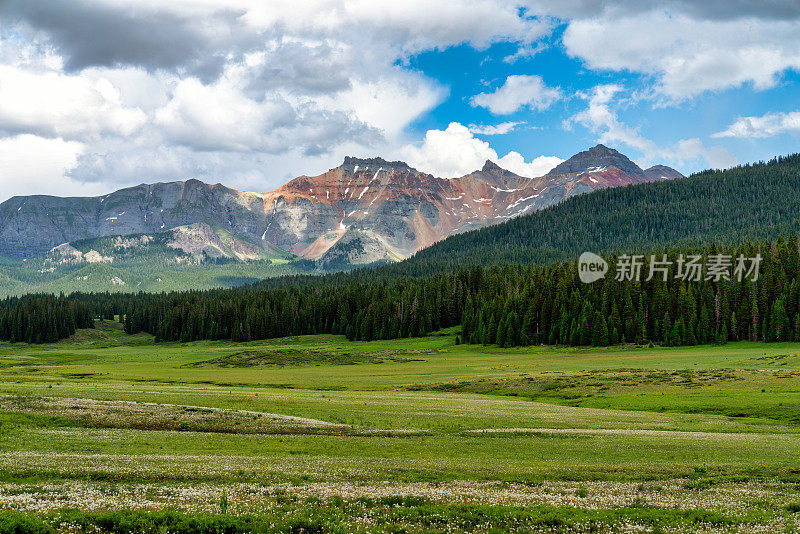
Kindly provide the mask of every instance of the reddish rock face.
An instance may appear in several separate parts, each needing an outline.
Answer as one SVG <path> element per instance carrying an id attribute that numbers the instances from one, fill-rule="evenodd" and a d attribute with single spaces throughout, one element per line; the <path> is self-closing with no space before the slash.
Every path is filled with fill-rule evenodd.
<path id="1" fill-rule="evenodd" d="M 599 189 L 681 177 L 677 171 L 661 166 L 643 170 L 617 151 L 599 145 L 568 160 L 545 176 L 533 178 L 521 177 L 488 161 L 482 169 L 458 178 L 439 178 L 416 170 L 401 162 L 390 162 L 377 158 L 367 160 L 347 157 L 341 166 L 315 177 L 302 176 L 274 191 L 264 194 L 265 205 L 274 205 L 272 213 L 278 223 L 267 235 L 267 239 L 280 247 L 290 234 L 299 239 L 293 246 L 293 252 L 307 258 L 326 260 L 344 255 L 338 248 L 347 247 L 347 263 L 366 263 L 383 259 L 401 259 L 452 234 L 496 223 L 552 205 L 574 195 Z M 314 212 L 315 221 L 326 228 L 304 234 L 303 217 L 307 212 Z M 370 252 L 360 256 L 353 248 L 366 244 Z"/>
<path id="2" fill-rule="evenodd" d="M 643 170 L 617 151 L 599 145 L 564 162 L 543 177 L 521 177 L 488 161 L 480 170 L 458 178 L 440 178 L 415 170 L 402 162 L 346 157 L 342 165 L 316 177 L 301 176 L 266 194 L 243 192 L 194 180 L 132 187 L 99 198 L 15 197 L 0 205 L 0 254 L 22 257 L 39 255 L 64 242 L 93 237 L 161 232 L 203 222 L 234 236 L 247 257 L 257 255 L 257 248 L 268 249 L 275 246 L 304 258 L 320 260 L 322 267 L 338 268 L 350 265 L 402 259 L 449 235 L 500 222 L 550 206 L 576 194 L 606 188 L 681 177 L 679 172 L 662 165 Z M 194 232 L 192 246 L 202 248 L 204 243 L 193 243 L 204 234 Z"/>

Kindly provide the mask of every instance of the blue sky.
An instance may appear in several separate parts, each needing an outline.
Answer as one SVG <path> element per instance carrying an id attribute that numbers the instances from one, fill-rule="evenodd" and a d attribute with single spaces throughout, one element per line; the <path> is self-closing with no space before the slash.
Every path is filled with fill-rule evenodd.
<path id="1" fill-rule="evenodd" d="M 599 84 L 619 84 L 622 88 L 615 110 L 621 122 L 635 129 L 643 136 L 662 146 L 670 146 L 680 139 L 699 138 L 710 146 L 720 146 L 730 153 L 731 162 L 744 163 L 767 159 L 800 150 L 800 129 L 768 137 L 712 137 L 728 128 L 738 117 L 793 112 L 800 106 L 800 74 L 792 69 L 782 72 L 775 86 L 756 90 L 751 83 L 724 90 L 707 92 L 682 101 L 665 103 L 641 96 L 656 83 L 651 75 L 620 71 L 587 69 L 580 60 L 569 56 L 558 41 L 554 41 L 533 57 L 521 59 L 510 65 L 502 60 L 515 52 L 514 47 L 504 43 L 480 51 L 466 45 L 422 54 L 411 58 L 410 65 L 449 88 L 448 98 L 412 124 L 411 128 L 421 136 L 429 129 L 445 129 L 450 122 L 487 125 L 505 122 L 521 123 L 507 134 L 485 137 L 499 154 L 514 150 L 529 159 L 545 154 L 566 157 L 602 141 L 597 132 L 579 124 L 566 128 L 564 122 L 585 108 L 585 101 L 575 94 L 589 92 Z M 472 95 L 502 87 L 508 75 L 539 75 L 548 86 L 560 88 L 565 96 L 545 110 L 532 110 L 524 107 L 512 113 L 497 115 L 484 108 L 470 105 Z M 686 174 L 709 168 L 712 164 L 701 156 L 687 159 L 667 158 L 667 162 Z M 652 164 L 661 162 L 633 146 L 619 143 L 610 143 L 633 159 Z"/>
<path id="2" fill-rule="evenodd" d="M 8 0 L 0 4 L 0 200 L 19 194 L 95 195 L 139 183 L 195 178 L 247 190 L 267 191 L 300 174 L 316 175 L 338 165 L 345 155 L 401 159 L 426 172 L 446 177 L 466 174 L 490 159 L 523 176 L 541 175 L 564 159 L 599 142 L 616 148 L 641 165 L 668 164 L 687 174 L 710 167 L 721 168 L 797 151 L 800 132 L 800 5 L 794 0 L 747 1 L 639 0 L 511 0 L 304 0 L 74 0 Z"/>

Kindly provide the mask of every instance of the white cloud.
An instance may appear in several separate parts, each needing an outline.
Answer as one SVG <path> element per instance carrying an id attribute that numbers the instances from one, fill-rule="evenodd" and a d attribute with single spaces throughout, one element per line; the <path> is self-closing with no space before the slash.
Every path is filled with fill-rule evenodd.
<path id="1" fill-rule="evenodd" d="M 710 168 L 721 169 L 729 168 L 739 164 L 738 159 L 723 147 L 719 146 L 706 147 L 699 138 L 691 138 L 678 141 L 674 146 L 662 149 L 661 154 L 664 159 L 681 163 L 688 161 L 700 159 L 704 160 Z"/>
<path id="2" fill-rule="evenodd" d="M 49 194 L 71 196 L 101 194 L 106 188 L 100 184 L 87 184 L 64 178 L 64 174 L 76 164 L 77 158 L 84 148 L 80 142 L 49 139 L 28 134 L 23 134 L 0 139 L 0 188 L 5 196 L 40 194 L 45 191 Z"/>
<path id="3" fill-rule="evenodd" d="M 421 146 L 409 145 L 401 150 L 402 158 L 415 168 L 442 177 L 452 177 L 464 175 L 482 167 L 483 163 L 489 159 L 497 159 L 497 154 L 488 143 L 474 137 L 467 127 L 457 122 L 449 123 L 447 130 L 428 130 Z"/>
<path id="4" fill-rule="evenodd" d="M 555 156 L 538 156 L 529 162 L 525 162 L 523 156 L 514 150 L 496 161 L 500 166 L 523 177 L 538 177 L 546 174 L 564 160 Z"/>
<path id="5" fill-rule="evenodd" d="M 295 177 L 300 169 L 310 175 L 319 174 L 341 163 L 341 156 L 328 154 L 318 155 L 308 155 L 300 149 L 294 149 L 276 156 L 253 152 L 231 152 L 211 151 L 199 152 L 188 147 L 168 145 L 133 147 L 126 147 L 124 141 L 116 140 L 106 144 L 101 151 L 83 153 L 77 157 L 77 164 L 66 173 L 72 180 L 112 190 L 124 185 L 145 182 L 164 182 L 194 178 L 210 183 L 219 183 L 241 190 L 261 192 L 269 191 Z M 355 146 L 349 146 L 346 150 L 355 151 Z"/>
<path id="6" fill-rule="evenodd" d="M 795 132 L 800 131 L 800 112 L 795 111 L 786 113 L 768 113 L 759 117 L 752 116 L 746 117 L 740 117 L 725 130 L 712 135 L 712 137 L 719 138 L 725 137 L 744 138 L 761 138 L 770 137 L 789 132 Z"/>
<path id="7" fill-rule="evenodd" d="M 796 20 L 760 19 L 750 16 L 721 20 L 705 19 L 677 11 L 669 12 L 661 7 L 629 16 L 624 10 L 611 11 L 603 16 L 577 19 L 569 22 L 563 36 L 563 43 L 568 54 L 581 59 L 592 69 L 639 72 L 655 76 L 657 93 L 668 100 L 680 100 L 708 91 L 727 89 L 749 83 L 757 90 L 775 86 L 784 70 L 800 68 L 800 37 Z"/>
<path id="8" fill-rule="evenodd" d="M 447 96 L 447 90 L 416 72 L 406 71 L 395 67 L 370 80 L 357 78 L 353 80 L 349 89 L 332 96 L 319 98 L 320 106 L 350 114 L 358 120 L 383 132 L 390 139 L 397 138 L 411 122 L 440 103 Z"/>
<path id="9" fill-rule="evenodd" d="M 15 67 L 0 65 L 0 130 L 12 133 L 27 132 L 49 137 L 59 137 L 76 140 L 88 140 L 105 134 L 118 135 L 130 135 L 142 126 L 148 119 L 143 111 L 134 107 L 126 107 L 121 101 L 120 91 L 107 79 L 64 75 L 54 71 L 31 72 Z"/>
<path id="10" fill-rule="evenodd" d="M 412 54 L 462 45 L 483 49 L 496 42 L 510 42 L 528 50 L 554 27 L 550 19 L 524 16 L 516 5 L 500 0 L 452 0 L 432 4 L 426 0 L 375 2 L 371 0 L 276 0 L 266 3 L 259 0 L 80 0 L 75 2 L 7 0 L 0 12 L 0 136 L 26 134 L 83 142 L 81 157 L 65 179 L 50 185 L 40 183 L 41 191 L 60 190 L 60 184 L 83 180 L 117 185 L 193 177 L 268 190 L 281 184 L 290 173 L 310 172 L 340 160 L 344 152 L 389 151 L 405 144 L 407 126 L 445 99 L 448 89 L 408 66 Z"/>
<path id="11" fill-rule="evenodd" d="M 194 78 L 179 82 L 169 103 L 155 113 L 155 125 L 162 127 L 168 138 L 178 144 L 195 147 L 200 150 L 241 151 L 265 149 L 269 146 L 268 127 L 278 129 L 290 126 L 295 118 L 294 110 L 287 102 L 271 101 L 260 104 L 247 98 L 234 88 L 219 83 L 211 86 L 204 85 Z"/>
<path id="12" fill-rule="evenodd" d="M 530 59 L 548 48 L 546 44 L 539 42 L 534 45 L 528 44 L 520 45 L 515 53 L 507 56 L 503 58 L 503 62 L 511 64 L 523 59 Z"/>
<path id="13" fill-rule="evenodd" d="M 513 113 L 525 106 L 535 110 L 545 110 L 562 95 L 560 89 L 546 86 L 539 75 L 512 75 L 507 78 L 502 86 L 491 93 L 481 93 L 472 97 L 470 101 L 474 107 L 485 107 L 493 114 L 497 115 Z"/>
<path id="14" fill-rule="evenodd" d="M 571 18 L 630 16 L 656 10 L 673 13 L 682 13 L 699 19 L 723 21 L 747 17 L 757 17 L 767 20 L 796 20 L 800 18 L 800 5 L 794 0 L 768 0 L 759 2 L 749 1 L 732 2 L 728 0 L 705 0 L 701 2 L 696 0 L 617 0 L 613 2 L 599 2 L 595 0 L 574 0 L 567 2 L 560 0 L 537 0 L 529 5 L 533 11 Z"/>
<path id="15" fill-rule="evenodd" d="M 399 156 L 417 169 L 442 177 L 453 177 L 462 176 L 481 168 L 487 159 L 522 176 L 531 177 L 543 175 L 562 161 L 560 158 L 543 156 L 526 163 L 520 153 L 512 152 L 500 158 L 495 150 L 486 142 L 476 138 L 469 128 L 454 121 L 444 130 L 428 130 L 422 145 L 407 145 L 399 150 Z"/>
<path id="16" fill-rule="evenodd" d="M 512 132 L 518 126 L 526 123 L 522 122 L 517 122 L 510 121 L 492 125 L 478 125 L 472 124 L 468 127 L 471 133 L 481 135 L 503 135 Z"/>
<path id="17" fill-rule="evenodd" d="M 675 163 L 680 164 L 701 159 L 713 168 L 726 168 L 737 164 L 738 160 L 723 147 L 706 147 L 700 139 L 694 138 L 681 140 L 671 146 L 661 146 L 640 134 L 637 129 L 629 126 L 620 121 L 612 105 L 615 96 L 624 89 L 616 84 L 604 84 L 595 87 L 590 93 L 579 93 L 578 96 L 588 101 L 587 108 L 563 122 L 567 130 L 575 124 L 580 124 L 598 136 L 598 142 L 611 145 L 622 143 L 643 153 L 642 165 L 647 166 L 659 163 Z"/>
<path id="18" fill-rule="evenodd" d="M 324 0 L 311 0 L 300 2 L 293 0 L 274 0 L 268 3 L 253 0 L 248 2 L 235 2 L 240 5 L 247 4 L 244 20 L 259 29 L 282 27 L 295 34 L 311 34 L 330 38 L 343 39 L 361 35 L 396 48 L 403 56 L 421 51 L 467 43 L 478 48 L 484 48 L 494 42 L 505 41 L 532 43 L 550 31 L 553 25 L 549 19 L 520 16 L 518 4 L 502 0 L 451 0 L 433 3 L 427 0 L 381 1 L 367 0 L 351 0 L 347 2 Z M 367 48 L 362 53 L 370 53 Z"/>
<path id="19" fill-rule="evenodd" d="M 579 93 L 578 96 L 588 101 L 586 109 L 567 119 L 564 125 L 569 129 L 575 123 L 581 124 L 592 132 L 600 134 L 600 143 L 623 143 L 636 148 L 643 152 L 651 152 L 657 148 L 654 143 L 641 137 L 635 129 L 627 126 L 619 121 L 615 112 L 610 105 L 616 95 L 623 90 L 622 86 L 615 84 L 604 84 L 596 86 L 590 93 Z"/>

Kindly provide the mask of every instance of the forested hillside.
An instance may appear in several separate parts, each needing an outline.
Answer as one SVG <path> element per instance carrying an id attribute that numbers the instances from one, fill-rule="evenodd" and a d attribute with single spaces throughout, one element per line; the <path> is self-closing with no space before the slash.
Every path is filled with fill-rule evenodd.
<path id="1" fill-rule="evenodd" d="M 192 240 L 190 233 L 194 228 L 185 227 L 160 233 L 102 237 L 66 243 L 55 248 L 43 256 L 17 261 L 0 258 L 0 297 L 22 295 L 28 293 L 68 294 L 75 291 L 94 292 L 155 292 L 234 287 L 256 282 L 264 278 L 312 271 L 313 264 L 305 260 L 299 260 L 276 249 L 262 250 L 252 259 L 240 260 L 228 246 L 208 227 L 208 233 L 218 240 L 220 251 L 201 239 Z M 226 241 L 234 244 L 241 243 L 221 229 L 215 229 Z"/>
<path id="2" fill-rule="evenodd" d="M 20 298 L 8 298 L 0 302 L 0 341 L 36 343 L 51 343 L 70 336 L 78 329 L 94 328 L 94 308 L 87 303 L 72 299 L 68 300 L 63 297 L 58 298 L 48 295 L 33 295 Z"/>
<path id="3" fill-rule="evenodd" d="M 87 303 L 99 314 L 109 317 L 121 313 L 127 333 L 150 332 L 159 340 L 187 342 L 202 339 L 227 339 L 245 341 L 294 335 L 328 333 L 343 334 L 353 341 L 421 336 L 441 328 L 463 324 L 462 341 L 507 346 L 539 344 L 606 345 L 627 342 L 655 342 L 670 345 L 690 345 L 731 340 L 800 341 L 800 256 L 796 237 L 790 240 L 719 249 L 714 245 L 704 249 L 671 249 L 668 256 L 677 265 L 679 254 L 698 254 L 702 265 L 707 265 L 722 252 L 735 266 L 737 257 L 762 257 L 757 278 L 736 275 L 734 266 L 717 279 L 704 275 L 695 280 L 682 278 L 674 268 L 663 281 L 660 275 L 647 282 L 644 268 L 641 281 L 616 281 L 614 270 L 616 259 L 610 257 L 611 271 L 603 280 L 590 284 L 580 282 L 575 261 L 542 266 L 534 264 L 485 268 L 477 266 L 423 278 L 373 279 L 340 277 L 333 282 L 270 289 L 250 288 L 155 295 L 75 295 L 76 299 Z"/>
<path id="4" fill-rule="evenodd" d="M 161 294 L 75 294 L 68 300 L 85 303 L 94 314 L 109 318 L 119 315 L 129 333 L 148 332 L 165 341 L 190 341 L 202 339 L 254 340 L 301 334 L 334 333 L 356 340 L 388 339 L 423 335 L 442 328 L 463 324 L 462 341 L 507 346 L 534 344 L 604 345 L 625 342 L 653 342 L 678 345 L 735 340 L 800 340 L 800 261 L 797 238 L 772 237 L 796 235 L 800 229 L 800 156 L 796 155 L 724 171 L 708 171 L 683 180 L 606 190 L 570 199 L 556 207 L 494 227 L 453 237 L 400 264 L 318 277 L 308 276 L 284 277 L 237 289 Z M 722 250 L 732 257 L 762 255 L 761 276 L 757 281 L 729 279 L 688 281 L 670 274 L 667 281 L 617 282 L 612 275 L 592 284 L 580 283 L 574 259 L 584 250 L 645 254 L 661 250 L 675 260 L 679 254 L 702 254 L 704 263 Z M 30 315 L 33 299 L 5 301 L 6 332 L 13 317 Z"/>
<path id="5" fill-rule="evenodd" d="M 540 264 L 574 258 L 584 251 L 604 252 L 649 250 L 658 247 L 673 247 L 687 244 L 700 245 L 710 243 L 735 244 L 796 234 L 800 229 L 800 155 L 796 154 L 762 163 L 749 164 L 722 171 L 705 171 L 684 179 L 608 189 L 571 198 L 554 207 L 498 225 L 454 236 L 420 251 L 407 261 L 385 268 L 397 275 L 424 275 L 470 265 Z"/>

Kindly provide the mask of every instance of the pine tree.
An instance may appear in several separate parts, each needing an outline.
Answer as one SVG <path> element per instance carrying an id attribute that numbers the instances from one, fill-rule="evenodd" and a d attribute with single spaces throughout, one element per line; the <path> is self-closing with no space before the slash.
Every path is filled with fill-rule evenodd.
<path id="1" fill-rule="evenodd" d="M 608 346 L 610 342 L 608 329 L 606 321 L 599 310 L 595 315 L 592 339 L 592 344 L 595 346 Z"/>
<path id="2" fill-rule="evenodd" d="M 671 338 L 672 328 L 672 324 L 669 312 L 666 312 L 663 320 L 661 323 L 661 337 L 662 341 L 665 346 L 672 346 L 673 344 Z"/>
<path id="3" fill-rule="evenodd" d="M 784 303 L 785 297 L 781 296 L 773 305 L 770 323 L 772 325 L 771 336 L 771 341 L 786 341 L 787 327 L 787 322 L 788 322 Z"/>
<path id="4" fill-rule="evenodd" d="M 620 344 L 620 340 L 618 328 L 614 327 L 613 326 L 610 337 L 610 341 L 611 345 L 616 345 Z"/>
<path id="5" fill-rule="evenodd" d="M 727 343 L 728 333 L 727 327 L 728 326 L 723 323 L 722 328 L 717 337 L 715 342 L 719 345 L 722 345 Z"/>
<path id="6" fill-rule="evenodd" d="M 508 326 L 508 316 L 506 318 L 500 321 L 496 330 L 494 343 L 501 347 L 506 347 L 506 338 Z"/>
<path id="7" fill-rule="evenodd" d="M 585 314 L 584 314 L 580 321 L 579 332 L 579 344 L 585 346 L 590 345 L 592 340 L 592 331 L 589 324 Z"/>
<path id="8" fill-rule="evenodd" d="M 703 344 L 707 344 L 711 341 L 712 337 L 711 323 L 710 316 L 708 309 L 703 305 L 700 312 L 700 317 L 697 329 L 698 335 L 698 341 Z"/>
<path id="9" fill-rule="evenodd" d="M 798 314 L 795 314 L 794 323 L 794 337 L 793 341 L 797 342 L 800 341 L 800 313 L 796 313 Z"/>
<path id="10" fill-rule="evenodd" d="M 529 306 L 524 316 L 523 325 L 522 324 L 521 343 L 524 345 L 530 345 L 534 343 L 536 326 L 533 306 Z"/>

